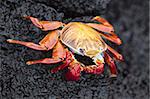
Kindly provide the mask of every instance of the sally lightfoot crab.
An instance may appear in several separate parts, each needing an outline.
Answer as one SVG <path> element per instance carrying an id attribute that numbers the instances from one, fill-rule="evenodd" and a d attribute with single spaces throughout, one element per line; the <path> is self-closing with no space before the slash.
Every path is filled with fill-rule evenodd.
<path id="1" fill-rule="evenodd" d="M 67 80 L 79 80 L 80 76 L 80 72 L 83 71 L 87 73 L 96 74 L 101 74 L 104 70 L 104 64 L 106 63 L 109 65 L 112 77 L 115 77 L 117 74 L 116 65 L 115 67 L 114 59 L 121 60 L 122 62 L 123 58 L 121 54 L 120 54 L 108 45 L 106 44 L 102 38 L 104 38 L 119 45 L 122 43 L 120 39 L 118 37 L 114 32 L 113 26 L 107 21 L 103 18 L 97 16 L 92 19 L 94 22 L 94 20 L 98 22 L 99 23 L 93 23 L 71 22 L 67 24 L 61 23 L 63 22 L 53 21 L 40 21 L 36 18 L 28 16 L 24 18 L 31 20 L 34 25 L 44 31 L 51 31 L 37 44 L 31 42 L 27 42 L 9 39 L 8 38 L 7 42 L 12 43 L 23 45 L 30 48 L 37 50 L 46 51 L 53 50 L 52 54 L 52 58 L 44 58 L 44 59 L 28 61 L 27 64 L 29 65 L 41 63 L 44 64 L 53 64 L 57 63 L 62 62 L 63 64 L 52 69 L 51 72 L 54 73 L 60 70 L 67 68 L 68 71 L 66 72 L 65 76 Z M 76 60 L 74 56 L 74 53 L 84 56 L 87 56 L 91 58 L 95 64 L 93 65 L 86 66 Z M 112 54 L 114 58 L 110 58 L 112 57 L 108 54 L 108 52 Z M 62 29 L 59 28 L 61 27 Z"/>

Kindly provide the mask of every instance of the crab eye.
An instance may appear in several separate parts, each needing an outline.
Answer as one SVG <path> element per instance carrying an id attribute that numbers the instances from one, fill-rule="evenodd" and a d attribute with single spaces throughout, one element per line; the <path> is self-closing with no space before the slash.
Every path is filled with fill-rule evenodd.
<path id="1" fill-rule="evenodd" d="M 78 47 L 78 51 L 84 54 L 85 53 L 85 49 L 79 48 Z"/>
<path id="2" fill-rule="evenodd" d="M 101 53 L 101 56 L 104 57 L 104 53 Z"/>
<path id="3" fill-rule="evenodd" d="M 98 49 L 101 51 L 103 51 L 103 48 L 101 47 Z"/>

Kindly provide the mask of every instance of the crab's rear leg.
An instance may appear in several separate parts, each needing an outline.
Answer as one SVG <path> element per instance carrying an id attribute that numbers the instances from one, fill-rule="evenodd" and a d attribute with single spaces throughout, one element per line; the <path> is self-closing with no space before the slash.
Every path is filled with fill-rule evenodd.
<path id="1" fill-rule="evenodd" d="M 108 21 L 103 18 L 99 16 L 94 17 L 92 20 L 95 20 L 99 22 L 100 22 L 100 24 L 88 23 L 86 24 L 93 27 L 95 27 L 95 29 L 102 30 L 100 31 L 111 33 L 109 34 L 114 34 L 113 31 L 114 33 L 114 28 L 113 27 Z"/>
<path id="2" fill-rule="evenodd" d="M 32 61 L 28 61 L 27 64 L 29 65 L 33 64 L 42 63 L 48 64 L 55 63 L 59 62 L 63 60 L 65 56 L 65 53 L 63 45 L 58 41 L 58 31 L 56 30 L 57 31 L 53 31 L 48 34 L 40 41 L 39 45 L 37 44 L 35 44 L 31 42 L 26 42 L 15 40 L 10 39 L 6 40 L 10 43 L 13 43 L 23 45 L 30 48 L 38 50 L 43 50 L 47 51 L 53 48 L 54 48 L 53 51 L 53 55 L 52 53 L 53 57 L 51 58 L 47 58 L 39 60 Z"/>
<path id="3" fill-rule="evenodd" d="M 87 25 L 99 31 L 100 35 L 109 40 L 119 45 L 122 43 L 122 42 L 116 34 L 114 33 L 114 29 L 112 25 L 106 20 L 105 19 L 98 16 L 96 17 L 94 17 L 93 20 L 95 20 L 101 23 L 102 24 L 91 23 L 87 23 Z M 101 33 L 104 32 L 106 33 Z"/>
<path id="4" fill-rule="evenodd" d="M 86 24 L 93 28 L 99 31 L 100 35 L 110 41 L 115 43 L 119 45 L 123 43 L 122 42 L 118 36 L 114 33 L 112 32 L 108 32 L 112 29 L 109 30 L 109 27 L 104 26 L 100 24 L 90 23 Z M 107 32 L 107 34 L 105 33 L 101 33 L 103 32 Z"/>
<path id="5" fill-rule="evenodd" d="M 107 46 L 108 50 L 112 53 L 115 58 L 116 59 L 122 61 L 124 61 L 123 56 L 114 49 L 108 45 Z"/>
<path id="6" fill-rule="evenodd" d="M 105 19 L 99 16 L 94 17 L 92 20 L 95 20 L 108 27 L 112 28 L 112 31 L 114 31 L 113 26 Z"/>
<path id="7" fill-rule="evenodd" d="M 48 49 L 44 47 L 34 43 L 30 42 L 19 41 L 19 40 L 8 39 L 7 42 L 17 44 L 23 45 L 30 48 L 37 50 L 46 50 Z"/>
<path id="8" fill-rule="evenodd" d="M 111 73 L 111 77 L 116 77 L 117 75 L 117 71 L 116 66 L 113 59 L 110 57 L 108 53 L 104 52 L 104 56 L 105 62 L 109 65 Z"/>
<path id="9" fill-rule="evenodd" d="M 50 32 L 39 42 L 41 43 L 37 44 L 30 42 L 19 41 L 19 40 L 8 39 L 7 42 L 17 44 L 23 45 L 30 48 L 37 50 L 49 50 L 53 48 L 57 42 L 58 40 L 58 35 L 59 37 L 58 32 L 57 30 L 55 31 Z"/>
<path id="10" fill-rule="evenodd" d="M 46 58 L 38 60 L 28 61 L 27 63 L 28 65 L 40 63 L 45 64 L 51 64 L 60 62 L 64 60 L 66 56 L 66 54 L 65 50 L 63 46 L 60 42 L 57 42 L 57 43 L 53 49 L 52 58 Z"/>
<path id="11" fill-rule="evenodd" d="M 39 28 L 43 30 L 44 31 L 52 30 L 57 29 L 60 27 L 61 27 L 66 24 L 63 23 L 58 21 L 41 21 L 36 18 L 29 16 L 25 16 L 24 18 L 31 20 L 34 25 Z"/>
<path id="12" fill-rule="evenodd" d="M 89 23 L 89 24 L 86 24 L 99 31 L 100 35 L 110 41 L 113 42 L 119 45 L 122 44 L 122 42 L 120 39 L 114 32 L 108 32 L 111 31 L 109 29 L 106 30 L 106 29 L 104 30 L 102 28 L 106 26 L 100 25 L 100 24 Z M 107 33 L 103 33 L 103 32 L 107 32 Z M 109 28 L 109 27 L 106 27 Z M 107 31 L 108 30 L 108 31 Z"/>

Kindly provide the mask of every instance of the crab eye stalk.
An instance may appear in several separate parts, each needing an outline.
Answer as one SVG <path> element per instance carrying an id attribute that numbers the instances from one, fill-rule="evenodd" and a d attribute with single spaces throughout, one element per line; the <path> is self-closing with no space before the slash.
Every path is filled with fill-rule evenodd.
<path id="1" fill-rule="evenodd" d="M 78 48 L 79 52 L 82 52 L 80 53 L 85 54 L 85 49 L 79 48 L 79 50 Z"/>

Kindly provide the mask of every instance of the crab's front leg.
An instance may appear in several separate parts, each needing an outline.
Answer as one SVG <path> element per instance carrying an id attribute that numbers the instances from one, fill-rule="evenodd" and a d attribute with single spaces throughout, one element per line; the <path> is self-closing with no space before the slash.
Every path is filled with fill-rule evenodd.
<path id="1" fill-rule="evenodd" d="M 44 31 L 52 30 L 57 29 L 60 27 L 61 27 L 66 24 L 63 23 L 58 21 L 40 21 L 36 18 L 29 16 L 25 16 L 24 18 L 31 20 L 34 25 L 39 28 L 43 30 Z"/>

